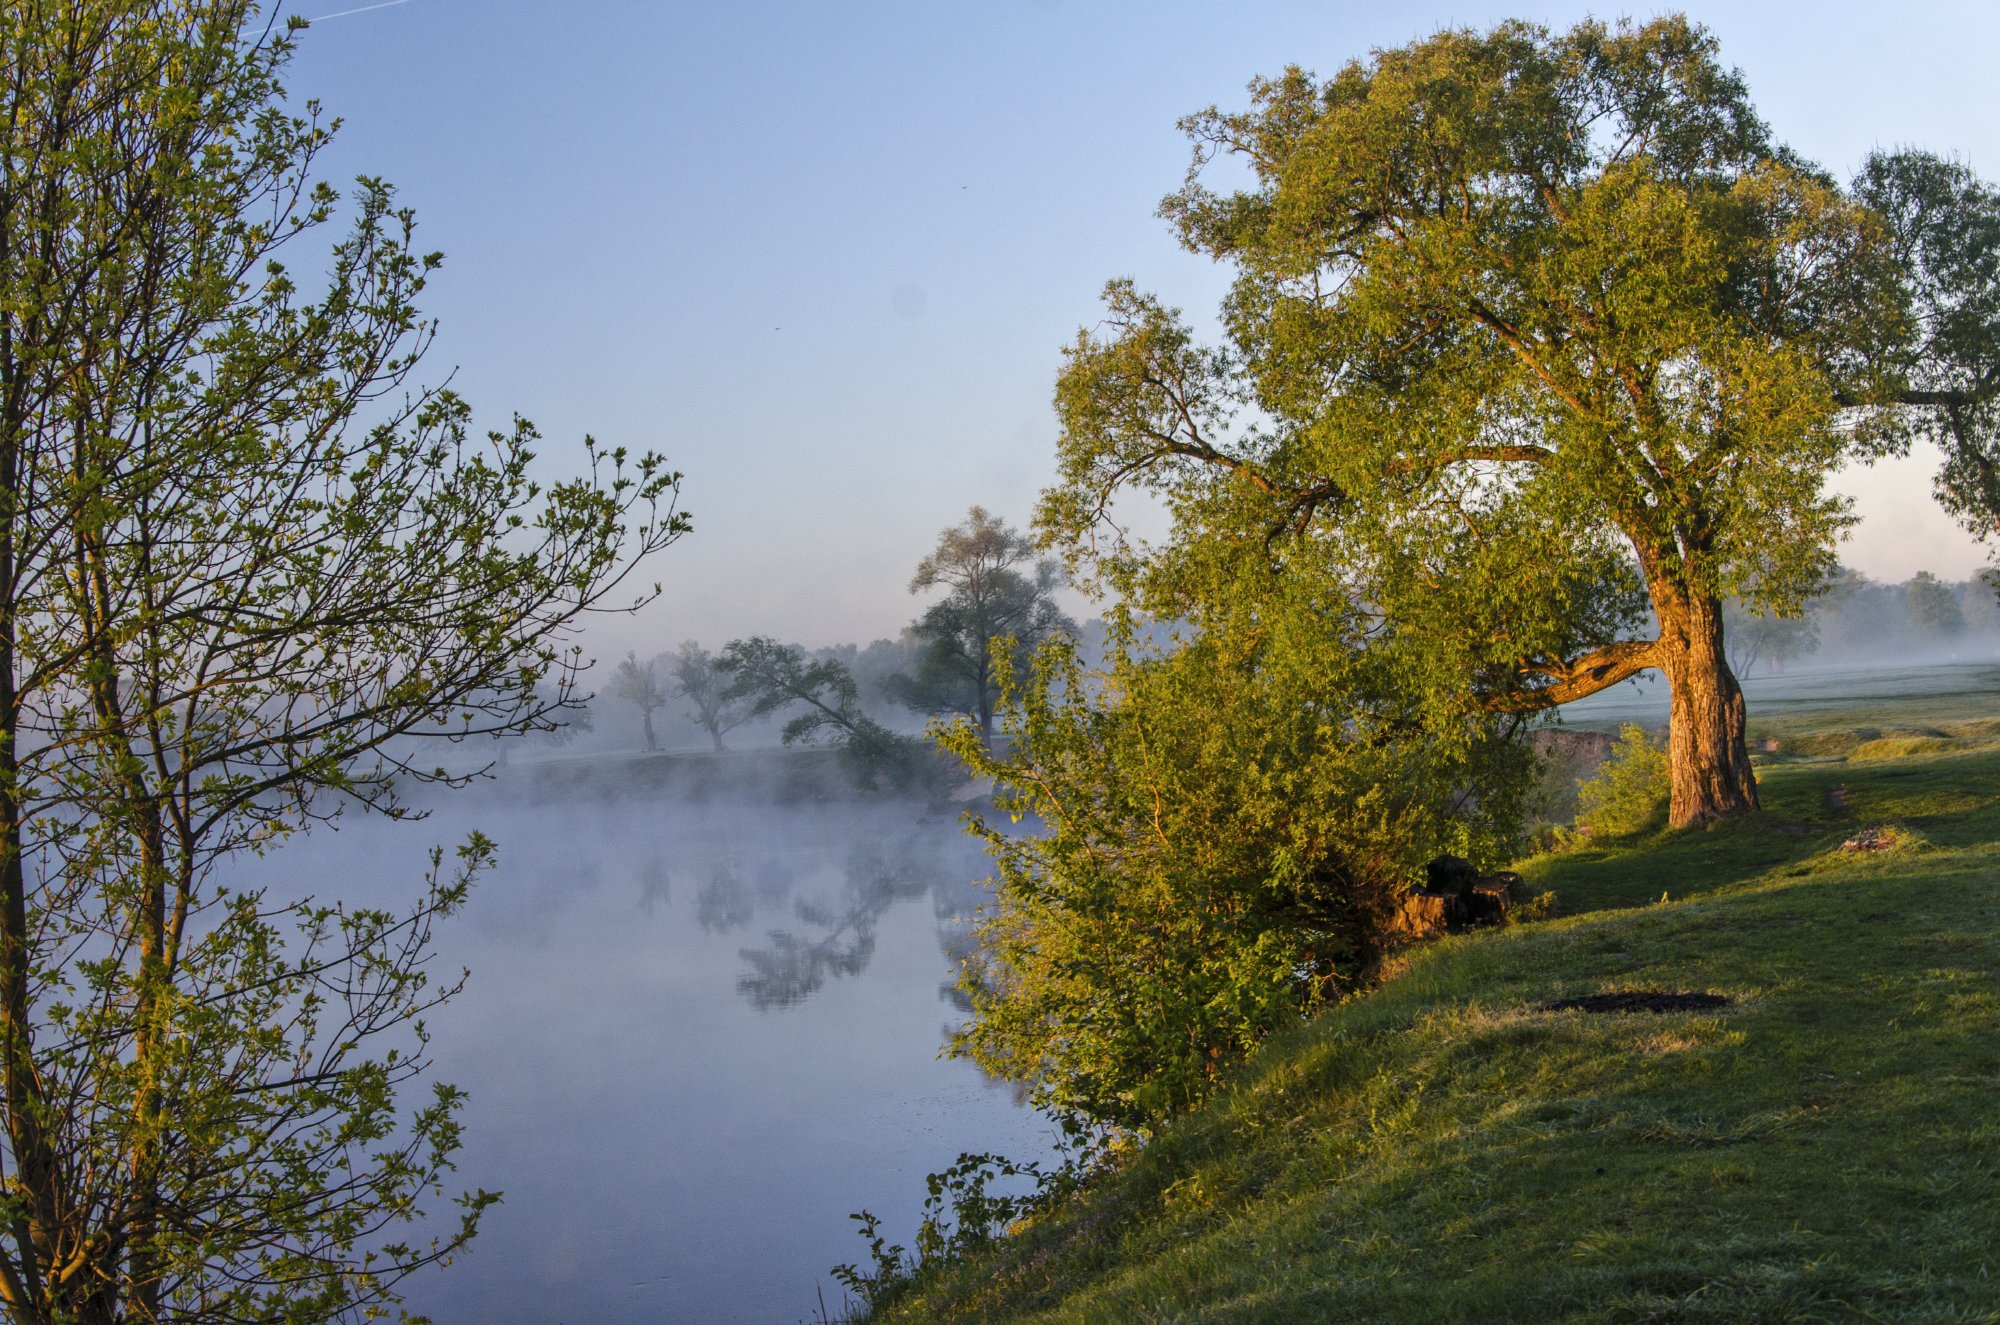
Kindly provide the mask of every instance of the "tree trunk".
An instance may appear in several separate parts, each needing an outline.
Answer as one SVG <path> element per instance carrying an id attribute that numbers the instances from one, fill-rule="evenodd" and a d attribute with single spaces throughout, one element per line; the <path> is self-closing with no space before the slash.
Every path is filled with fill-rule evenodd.
<path id="1" fill-rule="evenodd" d="M 655 752 L 659 749 L 651 718 L 651 709 L 645 707 L 642 711 L 643 730 L 647 753 Z"/>
<path id="2" fill-rule="evenodd" d="M 1747 748 L 1745 702 L 1725 652 L 1721 602 L 1713 597 L 1680 594 L 1655 587 L 1654 600 L 1661 624 L 1660 651 L 1671 694 L 1669 757 L 1672 783 L 1669 825 L 1681 828 L 1758 809 L 1757 790 Z"/>

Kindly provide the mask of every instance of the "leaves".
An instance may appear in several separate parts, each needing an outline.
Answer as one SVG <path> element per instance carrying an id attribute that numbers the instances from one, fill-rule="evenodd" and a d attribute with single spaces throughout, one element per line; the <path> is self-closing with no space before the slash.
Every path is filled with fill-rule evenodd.
<path id="1" fill-rule="evenodd" d="M 463 1097 L 441 1082 L 413 1109 L 403 1093 L 428 1071 L 424 1017 L 462 984 L 429 966 L 434 924 L 460 907 L 494 849 L 476 836 L 449 863 L 440 852 L 409 907 L 385 911 L 288 896 L 260 863 L 270 846 L 353 808 L 407 816 L 406 785 L 468 778 L 411 762 L 419 740 L 550 728 L 574 703 L 579 615 L 616 595 L 635 563 L 685 534 L 675 475 L 658 457 L 587 447 L 587 473 L 545 487 L 528 477 L 538 436 L 530 423 L 479 433 L 463 400 L 413 380 L 432 331 L 415 304 L 439 258 L 415 247 L 415 220 L 380 180 L 359 179 L 347 203 L 309 177 L 331 127 L 286 111 L 279 82 L 293 26 L 259 25 L 245 0 L 95 0 L 0 10 L 9 78 L 0 90 L 0 676 L 0 1010 L 0 1113 L 9 1178 L 0 1244 L 0 1301 L 11 1319 L 308 1320 L 387 1309 L 404 1274 L 451 1256 L 496 1196 L 469 1192 L 432 1232 L 418 1221 L 449 1173 Z M 337 224 L 322 288 L 309 293 L 280 256 Z"/>

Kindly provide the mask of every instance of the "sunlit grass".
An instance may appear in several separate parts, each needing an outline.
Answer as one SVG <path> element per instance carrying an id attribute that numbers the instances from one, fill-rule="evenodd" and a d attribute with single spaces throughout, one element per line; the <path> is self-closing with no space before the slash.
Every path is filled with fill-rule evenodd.
<path id="1" fill-rule="evenodd" d="M 1556 891 L 1562 917 L 1415 950 L 1385 984 L 1268 1047 L 1217 1104 L 1173 1129 L 1073 1201 L 883 1318 L 1060 1322 L 1577 1321 L 2000 1321 L 2000 758 L 2000 722 L 1957 704 L 1934 723 L 1906 711 L 1810 715 L 1767 725 L 1779 744 L 1759 768 L 1766 815 L 1708 830 L 1658 833 L 1522 862 L 1531 886 Z M 1538 1011 L 1551 999 L 1627 988 L 1717 993 L 1734 1001 L 1721 1011 L 1651 1015 Z M 1866 828 L 1886 828 L 1883 851 L 1841 850 Z"/>

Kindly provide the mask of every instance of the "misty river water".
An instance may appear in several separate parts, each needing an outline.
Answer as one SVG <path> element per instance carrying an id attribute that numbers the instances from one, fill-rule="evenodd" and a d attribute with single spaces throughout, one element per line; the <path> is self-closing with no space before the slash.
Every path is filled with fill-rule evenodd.
<path id="1" fill-rule="evenodd" d="M 414 825 L 357 819 L 288 846 L 272 858 L 292 887 L 379 905 L 415 896 L 431 843 L 452 846 L 475 827 L 499 842 L 500 865 L 477 884 L 467 909 L 440 926 L 436 973 L 473 972 L 464 993 L 428 1018 L 437 1077 L 469 1091 L 457 1186 L 504 1191 L 467 1256 L 406 1283 L 409 1307 L 445 1325 L 797 1322 L 816 1316 L 820 1290 L 837 1319 L 841 1296 L 827 1268 L 867 1258 L 848 1215 L 865 1207 L 882 1216 L 893 1239 L 909 1245 L 925 1192 L 923 1179 L 969 1149 L 1040 1159 L 1051 1149 L 1050 1126 L 969 1064 L 936 1056 L 959 1012 L 947 995 L 967 920 L 983 899 L 987 860 L 950 813 L 896 800 L 779 804 L 601 793 L 616 784 L 614 763 L 583 789 L 529 795 L 524 772 L 434 799 L 435 813 Z"/>
<path id="2" fill-rule="evenodd" d="M 467 1256 L 406 1284 L 409 1307 L 444 1325 L 797 1324 L 841 1303 L 827 1268 L 866 1257 L 848 1214 L 866 1207 L 883 1217 L 892 1240 L 909 1244 L 925 1193 L 924 1177 L 970 1149 L 1043 1159 L 1054 1140 L 1050 1126 L 970 1065 L 936 1056 L 959 1012 L 947 994 L 989 864 L 952 813 L 912 801 L 712 799 L 635 786 L 616 756 L 504 769 L 497 781 L 430 798 L 432 817 L 414 824 L 358 818 L 285 847 L 268 862 L 283 889 L 388 906 L 416 896 L 430 844 L 453 846 L 476 828 L 498 841 L 501 861 L 439 932 L 437 975 L 473 972 L 462 996 L 430 1017 L 437 1077 L 470 1091 L 458 1185 L 504 1191 Z M 1752 709 L 1764 713 L 2000 689 L 2000 670 L 1989 664 L 1795 674 L 1746 682 Z M 1568 720 L 1587 725 L 1665 722 L 1664 686 L 1628 684 L 1568 708 Z"/>

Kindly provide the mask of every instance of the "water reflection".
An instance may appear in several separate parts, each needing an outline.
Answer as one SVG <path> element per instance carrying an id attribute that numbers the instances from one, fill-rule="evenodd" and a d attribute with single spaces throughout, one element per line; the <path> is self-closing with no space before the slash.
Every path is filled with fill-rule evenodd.
<path id="1" fill-rule="evenodd" d="M 849 848 L 843 867 L 844 887 L 837 901 L 801 897 L 793 903 L 793 914 L 805 929 L 769 929 L 766 946 L 739 950 L 748 970 L 737 980 L 737 990 L 761 1011 L 795 1006 L 818 991 L 829 978 L 853 976 L 865 970 L 876 949 L 876 921 L 891 905 L 918 897 L 949 881 L 948 866 L 934 855 L 920 860 L 916 847 L 907 840 L 892 852 L 872 843 L 858 843 Z"/>

